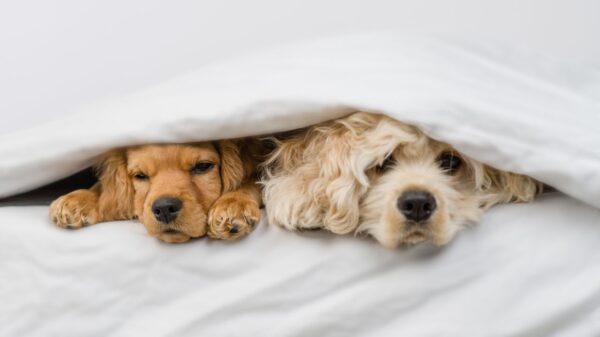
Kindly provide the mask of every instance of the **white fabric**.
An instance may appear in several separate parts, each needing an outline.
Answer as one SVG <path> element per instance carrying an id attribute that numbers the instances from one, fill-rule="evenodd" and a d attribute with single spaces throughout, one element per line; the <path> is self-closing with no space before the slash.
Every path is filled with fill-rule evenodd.
<path id="1" fill-rule="evenodd" d="M 47 207 L 0 207 L 0 336 L 401 336 L 591 336 L 600 332 L 600 211 L 560 194 L 545 196 L 533 204 L 496 206 L 487 213 L 479 226 L 463 232 L 450 246 L 440 249 L 425 246 L 388 252 L 371 240 L 314 233 L 296 234 L 262 224 L 248 237 L 236 244 L 201 239 L 182 245 L 165 245 L 149 237 L 138 222 L 111 222 L 76 231 L 59 230 L 47 220 Z M 7 195 L 49 182 L 91 164 L 94 156 L 114 146 L 153 141 L 187 141 L 239 136 L 295 128 L 348 113 L 353 107 L 379 111 L 422 127 L 434 137 L 450 142 L 469 155 L 502 168 L 529 174 L 595 206 L 600 206 L 599 74 L 595 70 L 526 53 L 402 38 L 387 33 L 334 39 L 277 49 L 204 68 L 130 96 L 94 104 L 75 115 L 0 136 L 0 195 Z"/>
<path id="2" fill-rule="evenodd" d="M 313 232 L 298 234 L 262 224 L 249 236 L 240 242 L 232 243 L 203 239 L 180 245 L 167 245 L 148 237 L 142 225 L 134 222 L 111 222 L 71 232 L 57 228 L 46 219 L 47 207 L 0 207 L 1 230 L 0 241 L 0 336 L 274 336 L 345 336 L 596 336 L 600 330 L 600 211 L 562 195 L 545 195 L 533 204 L 501 205 L 490 209 L 479 226 L 465 231 L 449 246 L 442 249 L 426 246 L 390 251 L 370 240 Z"/>
<path id="3" fill-rule="evenodd" d="M 496 48 L 466 46 L 429 39 L 404 38 L 397 35 L 381 33 L 333 38 L 271 50 L 202 68 L 164 83 L 128 96 L 92 105 L 77 114 L 61 118 L 52 122 L 0 136 L 0 197 L 56 180 L 88 165 L 95 156 L 111 147 L 146 142 L 183 142 L 250 135 L 290 129 L 346 114 L 353 108 L 384 112 L 401 120 L 419 125 L 433 137 L 449 142 L 470 156 L 502 169 L 528 174 L 592 205 L 600 206 L 600 71 L 549 59 L 538 55 Z"/>

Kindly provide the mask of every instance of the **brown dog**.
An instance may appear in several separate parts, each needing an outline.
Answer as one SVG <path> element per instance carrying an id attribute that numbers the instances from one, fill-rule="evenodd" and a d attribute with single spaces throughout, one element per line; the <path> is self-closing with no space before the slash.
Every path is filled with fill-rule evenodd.
<path id="1" fill-rule="evenodd" d="M 77 190 L 59 198 L 50 205 L 50 218 L 61 228 L 79 228 L 85 225 L 115 220 L 139 219 L 151 235 L 165 242 L 178 243 L 207 234 L 214 238 L 232 240 L 240 238 L 248 234 L 259 220 L 261 201 L 256 169 L 257 145 L 250 141 L 238 140 L 176 145 L 144 145 L 114 150 L 103 156 L 96 166 L 99 180 L 90 190 Z"/>

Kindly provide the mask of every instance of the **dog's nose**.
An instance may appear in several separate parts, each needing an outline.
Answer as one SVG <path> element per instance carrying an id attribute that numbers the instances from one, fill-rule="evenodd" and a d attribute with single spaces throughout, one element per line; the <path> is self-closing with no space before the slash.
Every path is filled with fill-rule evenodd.
<path id="1" fill-rule="evenodd" d="M 405 191 L 397 201 L 397 206 L 400 211 L 407 219 L 418 223 L 428 220 L 434 212 L 437 206 L 436 201 L 432 194 L 425 191 Z"/>
<path id="2" fill-rule="evenodd" d="M 170 197 L 163 197 L 154 201 L 152 205 L 152 211 L 156 219 L 161 222 L 166 224 L 174 220 L 177 216 L 182 207 L 182 202 L 178 199 Z"/>

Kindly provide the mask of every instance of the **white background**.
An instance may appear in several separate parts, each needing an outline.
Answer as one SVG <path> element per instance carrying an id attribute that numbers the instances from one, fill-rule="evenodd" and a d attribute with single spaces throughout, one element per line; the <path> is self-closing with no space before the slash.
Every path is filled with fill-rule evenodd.
<path id="1" fill-rule="evenodd" d="M 463 0 L 454 1 L 440 0 L 399 1 L 387 0 L 262 0 L 164 1 L 154 0 L 134 1 L 106 0 L 66 1 L 0 1 L 0 134 L 43 122 L 61 114 L 76 112 L 78 107 L 99 100 L 121 95 L 176 75 L 211 61 L 271 45 L 333 34 L 388 29 L 409 31 L 442 33 L 475 40 L 497 40 L 540 49 L 556 56 L 600 66 L 600 1 L 588 0 L 507 0 L 497 1 Z"/>

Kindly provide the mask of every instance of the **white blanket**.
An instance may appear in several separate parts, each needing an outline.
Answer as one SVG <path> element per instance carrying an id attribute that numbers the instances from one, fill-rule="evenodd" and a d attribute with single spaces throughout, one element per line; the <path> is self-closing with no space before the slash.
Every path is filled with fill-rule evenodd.
<path id="1" fill-rule="evenodd" d="M 50 182 L 89 165 L 95 156 L 112 147 L 147 142 L 181 142 L 251 135 L 294 128 L 343 115 L 357 108 L 380 112 L 423 127 L 430 135 L 451 143 L 471 156 L 503 169 L 529 174 L 592 206 L 560 194 L 546 195 L 534 203 L 493 207 L 478 226 L 462 233 L 450 246 L 440 249 L 427 246 L 389 251 L 370 240 L 316 233 L 290 233 L 263 223 L 248 237 L 236 244 L 202 239 L 181 245 L 167 245 L 148 237 L 142 225 L 132 221 L 105 223 L 73 232 L 54 227 L 47 218 L 47 207 L 0 207 L 0 336 L 459 336 L 593 336 L 600 332 L 600 213 L 600 73 L 595 70 L 528 53 L 377 34 L 330 39 L 276 49 L 203 68 L 128 97 L 97 103 L 73 116 L 0 136 L 0 195 L 5 196 Z"/>
<path id="2" fill-rule="evenodd" d="M 75 231 L 66 231 L 51 225 L 46 218 L 47 207 L 0 207 L 1 230 L 0 244 L 0 336 L 211 336 L 247 336 L 276 337 L 441 336 L 454 337 L 477 336 L 596 336 L 600 331 L 600 211 L 562 195 L 549 195 L 532 204 L 504 205 L 494 207 L 477 227 L 463 232 L 450 246 L 440 249 L 427 246 L 390 251 L 371 240 L 312 233 L 292 233 L 263 223 L 249 236 L 240 242 L 232 243 L 203 239 L 180 245 L 168 245 L 148 237 L 142 225 L 132 222 L 110 222 Z"/>
<path id="3" fill-rule="evenodd" d="M 530 53 L 518 53 L 507 49 L 474 47 L 428 39 L 406 38 L 392 34 L 365 35 L 333 38 L 271 50 L 202 68 L 167 82 L 126 97 L 98 103 L 76 114 L 42 125 L 0 136 L 0 197 L 22 191 L 63 177 L 88 165 L 95 156 L 111 147 L 147 142 L 182 142 L 252 135 L 295 128 L 342 115 L 356 108 L 382 112 L 401 120 L 419 125 L 435 138 L 449 142 L 468 155 L 502 169 L 530 175 L 584 202 L 600 207 L 600 72 L 593 69 L 561 62 Z"/>

